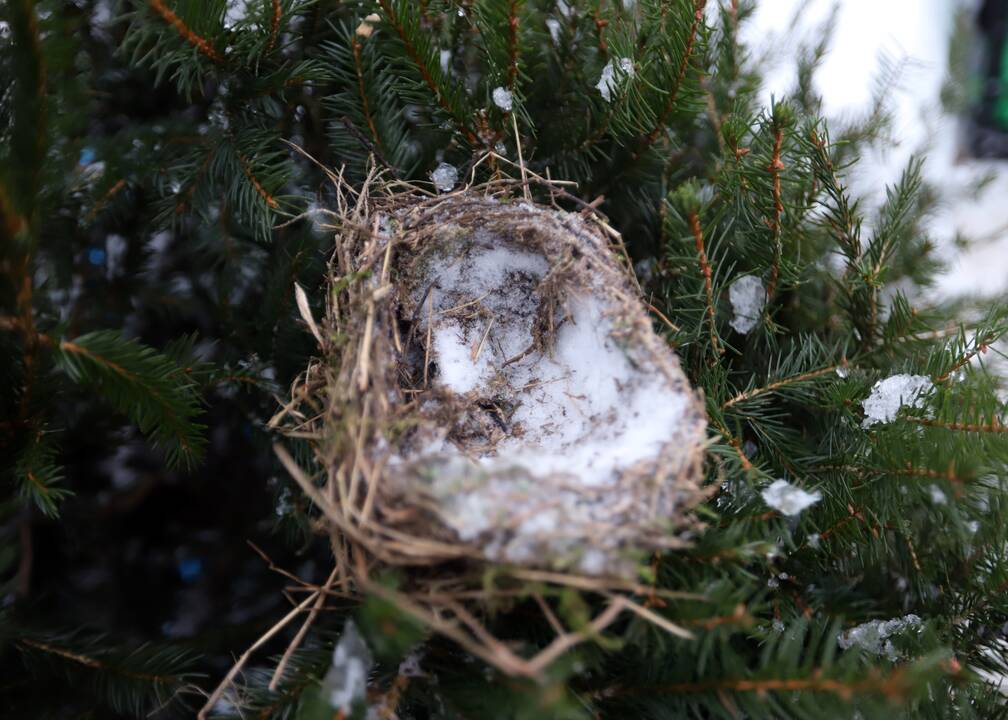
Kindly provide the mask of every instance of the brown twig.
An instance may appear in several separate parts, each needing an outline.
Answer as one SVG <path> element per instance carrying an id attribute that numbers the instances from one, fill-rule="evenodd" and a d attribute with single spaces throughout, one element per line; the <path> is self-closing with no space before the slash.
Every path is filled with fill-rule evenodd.
<path id="1" fill-rule="evenodd" d="M 999 418 L 993 418 L 987 423 L 979 423 L 947 422 L 933 419 L 913 417 L 906 417 L 906 421 L 925 426 L 935 427 L 958 431 L 982 433 L 1008 433 L 1008 429 Z"/>
<path id="2" fill-rule="evenodd" d="M 681 329 L 669 319 L 669 318 L 650 302 L 644 301 L 645 306 L 661 320 L 668 328 L 674 332 L 680 332 Z"/>
<path id="3" fill-rule="evenodd" d="M 247 159 L 239 153 L 238 156 L 244 173 L 258 194 L 259 194 L 269 207 L 274 209 L 278 207 L 278 202 L 265 188 L 252 172 L 251 166 Z"/>
<path id="4" fill-rule="evenodd" d="M 783 250 L 781 234 L 781 220 L 784 209 L 781 190 L 781 172 L 784 168 L 784 164 L 781 159 L 781 151 L 783 139 L 783 127 L 775 127 L 773 154 L 768 169 L 771 175 L 773 186 L 774 218 L 769 222 L 773 234 L 774 252 L 774 257 L 767 289 L 767 302 L 772 299 L 777 286 Z"/>
<path id="5" fill-rule="evenodd" d="M 753 470 L 753 466 L 751 462 L 745 454 L 743 450 L 740 442 L 728 429 L 725 425 L 715 418 L 711 416 L 710 420 L 716 427 L 718 431 L 729 445 L 734 448 L 744 469 L 747 471 Z"/>
<path id="6" fill-rule="evenodd" d="M 700 268 L 704 278 L 704 284 L 707 303 L 707 314 L 709 319 L 711 344 L 716 353 L 723 354 L 724 350 L 718 341 L 715 322 L 715 310 L 712 283 L 712 270 L 706 253 L 703 234 L 697 211 L 691 211 L 688 217 L 689 225 L 694 238 L 700 264 Z"/>
<path id="7" fill-rule="evenodd" d="M 607 19 L 599 17 L 598 11 L 596 10 L 592 12 L 593 20 L 596 31 L 598 49 L 602 53 L 608 53 L 608 46 L 605 37 L 605 28 L 609 25 L 609 21 Z"/>
<path id="8" fill-rule="evenodd" d="M 897 700 L 904 695 L 906 688 L 903 671 L 898 669 L 885 676 L 870 676 L 862 680 L 848 681 L 822 677 L 823 670 L 816 668 L 808 678 L 779 678 L 757 679 L 745 678 L 672 683 L 624 688 L 610 688 L 598 694 L 604 697 L 611 697 L 648 694 L 689 694 L 722 691 L 766 693 L 771 692 L 797 692 L 801 691 L 828 692 L 847 699 L 858 693 L 872 692 Z"/>
<path id="9" fill-rule="evenodd" d="M 85 222 L 89 222 L 95 219 L 97 215 L 110 201 L 116 194 L 126 186 L 126 179 L 120 179 L 112 185 L 94 205 L 85 217 Z"/>
<path id="10" fill-rule="evenodd" d="M 980 354 L 986 353 L 989 347 L 989 342 L 994 339 L 989 337 L 986 341 L 977 343 L 973 349 L 966 353 L 943 374 L 934 380 L 935 383 L 942 383 L 947 381 L 951 378 L 952 374 L 972 361 L 973 358 Z"/>
<path id="11" fill-rule="evenodd" d="M 278 38 L 281 18 L 282 18 L 282 8 L 280 0 L 272 0 L 272 10 L 273 12 L 271 20 L 270 38 L 265 49 L 267 53 L 271 52 L 275 46 Z"/>
<path id="12" fill-rule="evenodd" d="M 518 34 L 519 22 L 518 11 L 522 0 L 510 0 L 509 5 L 508 34 L 508 56 L 507 85 L 508 90 L 513 90 L 518 74 L 518 58 L 520 49 L 518 39 Z"/>
<path id="13" fill-rule="evenodd" d="M 119 666 L 114 667 L 98 659 L 82 653 L 47 642 L 26 638 L 17 639 L 16 644 L 60 657 L 86 667 L 102 671 L 111 671 L 126 677 L 152 682 L 166 683 L 175 680 L 176 676 L 134 672 Z"/>
<path id="14" fill-rule="evenodd" d="M 357 79 L 358 91 L 362 104 L 362 110 L 368 127 L 378 152 L 384 155 L 384 148 L 378 133 L 370 107 L 370 102 L 366 92 L 361 59 L 361 44 L 356 35 L 352 41 L 351 46 L 354 59 L 355 72 Z"/>
<path id="15" fill-rule="evenodd" d="M 682 620 L 680 622 L 685 625 L 694 626 L 707 630 L 713 630 L 714 628 L 726 625 L 738 625 L 747 626 L 752 624 L 756 621 L 747 611 L 743 604 L 739 604 L 731 615 L 719 616 Z"/>
<path id="16" fill-rule="evenodd" d="M 956 496 L 961 497 L 963 493 L 962 489 L 965 483 L 965 479 L 956 473 L 955 461 L 951 460 L 946 470 L 940 471 L 929 468 L 915 467 L 909 463 L 903 468 L 899 469 L 882 471 L 888 473 L 898 476 L 923 478 L 927 479 L 944 480 L 950 483 L 955 489 Z"/>
<path id="17" fill-rule="evenodd" d="M 150 6 L 161 18 L 175 29 L 182 38 L 215 63 L 222 63 L 222 57 L 210 42 L 196 33 L 177 15 L 160 0 L 149 0 Z"/>
<path id="18" fill-rule="evenodd" d="M 323 586 L 321 591 L 316 593 L 316 599 L 310 610 L 307 618 L 290 643 L 277 665 L 275 669 L 268 687 L 270 691 L 275 691 L 283 677 L 286 668 L 294 652 L 300 645 L 324 604 L 328 594 L 338 575 L 338 568 L 334 568 Z"/>
<path id="19" fill-rule="evenodd" d="M 241 655 L 221 682 L 210 695 L 197 715 L 198 720 L 206 720 L 207 714 L 211 711 L 226 690 L 233 682 L 253 653 L 277 634 L 299 614 L 315 602 L 319 595 L 319 591 L 314 591 L 258 639 Z"/>

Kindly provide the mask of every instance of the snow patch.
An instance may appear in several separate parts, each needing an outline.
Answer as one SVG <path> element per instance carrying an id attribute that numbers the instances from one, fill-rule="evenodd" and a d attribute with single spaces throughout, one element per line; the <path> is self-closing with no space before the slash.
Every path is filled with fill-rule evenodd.
<path id="1" fill-rule="evenodd" d="M 948 503 L 947 497 L 943 490 L 936 484 L 930 484 L 928 490 L 932 503 L 936 505 L 944 505 Z"/>
<path id="2" fill-rule="evenodd" d="M 478 231 L 464 241 L 461 254 L 433 258 L 426 278 L 412 290 L 422 335 L 431 334 L 432 386 L 459 395 L 482 410 L 479 419 L 469 418 L 481 437 L 457 447 L 446 439 L 426 450 L 426 476 L 443 520 L 466 542 L 481 541 L 488 558 L 515 563 L 541 563 L 543 550 L 586 573 L 600 574 L 623 562 L 614 556 L 620 540 L 612 537 L 613 551 L 588 550 L 578 538 L 635 501 L 620 491 L 621 484 L 660 473 L 669 444 L 694 410 L 692 393 L 672 383 L 651 357 L 620 340 L 614 306 L 589 287 L 574 289 L 550 319 L 540 291 L 553 267 L 544 255 L 489 232 Z M 544 321 L 555 324 L 552 347 L 545 350 L 536 342 Z M 642 522 L 658 509 L 652 506 L 640 510 Z"/>
<path id="3" fill-rule="evenodd" d="M 553 18 L 548 18 L 545 22 L 553 43 L 555 45 L 559 44 L 561 25 L 557 19 Z"/>
<path id="4" fill-rule="evenodd" d="M 892 422 L 902 407 L 921 407 L 929 390 L 933 387 L 931 380 L 926 376 L 903 374 L 898 374 L 875 383 L 869 396 L 863 403 L 865 416 L 862 426 L 868 428 L 878 423 Z"/>
<path id="5" fill-rule="evenodd" d="M 333 651 L 332 663 L 322 683 L 323 694 L 334 709 L 348 715 L 352 712 L 354 705 L 365 701 L 368 676 L 373 664 L 373 658 L 370 650 L 351 619 L 345 623 L 343 632 Z"/>
<path id="6" fill-rule="evenodd" d="M 810 493 L 789 483 L 782 479 L 778 479 L 760 493 L 766 505 L 788 516 L 796 516 L 809 507 L 821 500 L 821 494 L 818 490 Z"/>
<path id="7" fill-rule="evenodd" d="M 249 6 L 249 0 L 228 0 L 223 19 L 223 25 L 225 29 L 232 30 L 244 21 L 248 17 L 250 9 Z"/>
<path id="8" fill-rule="evenodd" d="M 449 192 L 458 184 L 458 169 L 447 163 L 441 162 L 431 174 L 431 178 L 437 189 L 441 192 Z"/>
<path id="9" fill-rule="evenodd" d="M 492 93 L 492 98 L 495 105 L 505 112 L 511 112 L 513 105 L 513 96 L 512 92 L 503 87 L 496 87 Z"/>
<path id="10" fill-rule="evenodd" d="M 734 315 L 730 323 L 735 330 L 742 334 L 747 334 L 756 326 L 760 319 L 766 302 L 766 291 L 762 282 L 758 277 L 751 275 L 744 275 L 735 280 L 729 288 L 729 299 L 731 303 Z"/>
<path id="11" fill-rule="evenodd" d="M 617 79 L 612 59 L 604 67 L 600 78 L 596 86 L 605 101 L 611 102 L 613 89 L 616 89 Z M 619 59 L 619 67 L 622 74 L 629 77 L 634 76 L 634 68 L 632 59 L 625 57 Z"/>
<path id="12" fill-rule="evenodd" d="M 909 614 L 903 617 L 885 621 L 873 620 L 845 631 L 838 636 L 838 643 L 842 649 L 857 647 L 876 655 L 884 655 L 891 660 L 898 660 L 902 655 L 893 644 L 890 638 L 912 629 L 919 631 L 922 623 L 921 618 L 914 614 Z"/>

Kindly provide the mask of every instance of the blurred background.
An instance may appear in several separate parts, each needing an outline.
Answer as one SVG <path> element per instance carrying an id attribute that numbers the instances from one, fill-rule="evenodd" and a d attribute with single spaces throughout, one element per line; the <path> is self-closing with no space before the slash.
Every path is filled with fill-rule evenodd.
<path id="1" fill-rule="evenodd" d="M 797 84 L 798 58 L 825 41 L 826 49 L 812 82 L 822 97 L 824 115 L 835 124 L 858 121 L 878 112 L 889 114 L 886 138 L 862 155 L 853 188 L 870 202 L 880 200 L 913 155 L 925 155 L 924 178 L 942 189 L 942 197 L 932 211 L 931 229 L 947 267 L 934 290 L 949 300 L 964 293 L 998 295 L 1008 289 L 1008 100 L 1008 47 L 1005 42 L 1008 3 L 1001 0 L 915 0 L 911 2 L 880 2 L 872 0 L 762 0 L 744 35 L 766 69 L 764 95 L 783 97 Z"/>

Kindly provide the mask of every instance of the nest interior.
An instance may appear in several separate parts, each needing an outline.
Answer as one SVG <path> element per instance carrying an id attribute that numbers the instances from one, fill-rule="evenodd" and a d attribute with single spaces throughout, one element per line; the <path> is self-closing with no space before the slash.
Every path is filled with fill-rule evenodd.
<path id="1" fill-rule="evenodd" d="M 654 332 L 624 258 L 592 217 L 469 190 L 434 199 L 410 194 L 369 198 L 340 214 L 327 314 L 319 335 L 325 356 L 305 374 L 298 393 L 310 395 L 313 445 L 327 478 L 324 491 L 340 532 L 388 563 L 431 564 L 458 557 L 601 576 L 630 577 L 645 551 L 679 545 L 695 522 L 688 511 L 707 494 L 700 484 L 706 424 L 701 397 L 689 385 L 667 343 Z"/>

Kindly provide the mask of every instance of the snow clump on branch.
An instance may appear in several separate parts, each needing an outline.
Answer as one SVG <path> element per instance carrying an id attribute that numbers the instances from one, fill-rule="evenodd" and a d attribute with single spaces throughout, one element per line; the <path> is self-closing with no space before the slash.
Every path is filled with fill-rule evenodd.
<path id="1" fill-rule="evenodd" d="M 932 381 L 926 376 L 903 374 L 898 374 L 875 383 L 869 396 L 863 403 L 865 414 L 862 426 L 868 428 L 878 423 L 892 422 L 902 407 L 922 407 L 927 393 L 933 386 Z"/>
<path id="2" fill-rule="evenodd" d="M 612 59 L 604 67 L 600 78 L 596 86 L 605 101 L 611 102 L 612 98 L 612 92 L 616 87 L 617 80 Z M 619 67 L 623 75 L 632 77 L 634 74 L 634 68 L 632 59 L 625 57 L 619 59 Z"/>
<path id="3" fill-rule="evenodd" d="M 809 507 L 821 500 L 821 494 L 818 490 L 810 493 L 789 483 L 782 479 L 778 479 L 760 493 L 767 505 L 787 516 L 796 516 Z"/>

